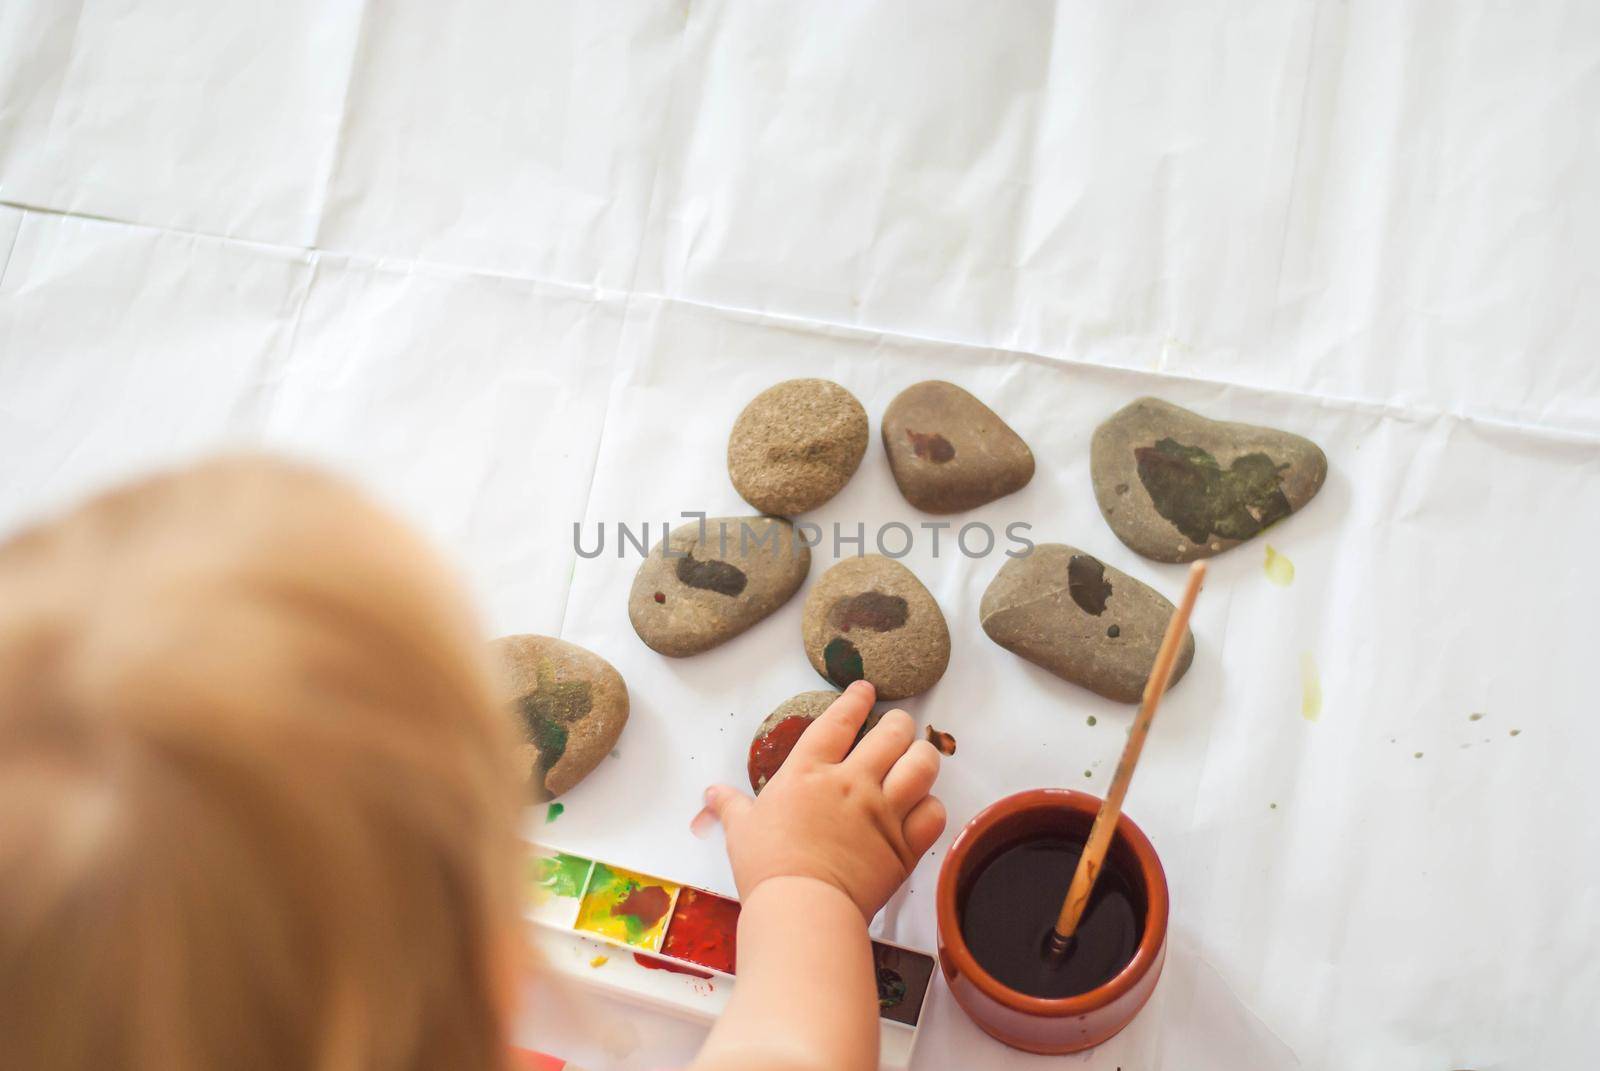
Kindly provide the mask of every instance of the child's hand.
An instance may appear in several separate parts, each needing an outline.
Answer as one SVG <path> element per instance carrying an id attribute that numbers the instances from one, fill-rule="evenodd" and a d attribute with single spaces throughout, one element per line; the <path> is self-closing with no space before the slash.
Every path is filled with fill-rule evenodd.
<path id="1" fill-rule="evenodd" d="M 930 794 L 942 756 L 927 740 L 916 740 L 914 720 L 904 710 L 891 710 L 851 751 L 851 744 L 872 706 L 875 692 L 869 682 L 857 681 L 805 730 L 783 765 L 755 800 L 728 785 L 716 785 L 706 791 L 706 810 L 724 826 L 727 850 L 741 898 L 747 898 L 764 879 L 780 876 L 811 877 L 835 886 L 852 899 L 869 922 L 943 831 L 946 819 L 943 803 Z"/>

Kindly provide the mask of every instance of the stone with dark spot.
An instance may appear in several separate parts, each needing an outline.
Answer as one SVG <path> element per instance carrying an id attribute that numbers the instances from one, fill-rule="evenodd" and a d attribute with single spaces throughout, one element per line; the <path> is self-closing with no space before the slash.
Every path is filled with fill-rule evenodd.
<path id="1" fill-rule="evenodd" d="M 1096 429 L 1091 446 L 1091 473 L 1099 509 L 1116 535 L 1134 551 L 1160 562 L 1185 562 L 1214 555 L 1249 539 L 1304 506 L 1320 489 L 1326 477 L 1327 461 L 1320 447 L 1299 435 L 1254 425 L 1210 420 L 1188 410 L 1154 398 L 1142 398 L 1124 408 Z"/>
<path id="2" fill-rule="evenodd" d="M 824 379 L 798 379 L 782 382 L 762 392 L 742 410 L 730 434 L 727 457 L 730 478 L 739 494 L 760 512 L 789 518 L 822 505 L 841 490 L 856 470 L 865 452 L 869 431 L 867 415 L 859 401 L 842 386 Z"/>
<path id="3" fill-rule="evenodd" d="M 656 546 L 637 571 L 629 598 L 629 618 L 640 638 L 656 652 L 676 657 L 698 654 L 737 636 L 778 609 L 798 590 L 809 570 L 811 552 L 788 521 L 775 517 L 707 518 L 703 530 L 698 519 L 673 529 L 669 538 Z"/>
<path id="4" fill-rule="evenodd" d="M 552 637 L 517 635 L 498 638 L 490 646 L 500 672 L 502 690 L 521 734 L 517 759 L 527 771 L 529 791 L 536 802 L 561 796 L 597 766 L 615 746 L 629 715 L 629 697 L 622 676 L 605 660 L 579 646 Z"/>
<path id="5" fill-rule="evenodd" d="M 1155 590 L 1077 548 L 1059 544 L 1038 544 L 1029 556 L 1008 560 L 984 593 L 980 606 L 980 622 L 987 635 L 1001 646 L 1067 680 L 1119 702 L 1139 702 L 1174 606 Z M 1074 572 L 1095 577 L 1098 612 L 1084 605 L 1074 590 Z M 1194 635 L 1187 633 L 1178 654 L 1169 688 L 1181 679 L 1194 658 Z"/>
<path id="6" fill-rule="evenodd" d="M 1104 612 L 1107 599 L 1113 590 L 1106 580 L 1104 563 L 1088 555 L 1075 555 L 1069 560 L 1068 567 L 1069 594 L 1082 610 L 1097 617 Z"/>
<path id="7" fill-rule="evenodd" d="M 962 387 L 943 381 L 925 381 L 905 389 L 888 405 L 882 424 L 883 441 L 896 482 L 907 501 L 922 511 L 943 514 L 968 510 L 1018 490 L 1029 482 L 1034 472 L 1034 457 L 1025 442 L 994 412 Z"/>
<path id="8" fill-rule="evenodd" d="M 732 564 L 714 559 L 697 560 L 691 550 L 677 561 L 675 569 L 677 579 L 688 586 L 729 596 L 741 595 L 749 580 L 743 570 Z"/>
<path id="9" fill-rule="evenodd" d="M 945 672 L 950 652 L 949 631 L 936 601 L 911 571 L 896 561 L 876 554 L 842 560 L 825 572 L 806 597 L 802 623 L 803 643 L 813 667 L 838 688 L 860 678 L 874 683 L 879 699 L 892 700 L 916 695 L 933 686 Z"/>
<path id="10" fill-rule="evenodd" d="M 782 765 L 805 729 L 839 697 L 839 691 L 818 690 L 801 693 L 783 702 L 764 719 L 753 737 L 747 761 L 747 770 L 752 790 L 758 794 Z M 870 712 L 855 739 L 856 744 L 880 720 L 881 712 L 875 709 Z"/>
<path id="11" fill-rule="evenodd" d="M 889 631 L 903 626 L 907 621 L 908 605 L 904 598 L 875 591 L 867 591 L 855 595 L 843 596 L 830 607 L 828 615 L 829 623 L 846 634 L 855 626 L 881 632 Z"/>

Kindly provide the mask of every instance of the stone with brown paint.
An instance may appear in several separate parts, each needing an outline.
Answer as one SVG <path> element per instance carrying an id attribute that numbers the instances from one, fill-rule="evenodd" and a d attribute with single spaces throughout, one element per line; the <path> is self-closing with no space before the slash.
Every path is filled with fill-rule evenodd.
<path id="1" fill-rule="evenodd" d="M 1141 398 L 1122 409 L 1096 429 L 1091 444 L 1091 476 L 1100 511 L 1118 538 L 1141 555 L 1161 562 L 1186 562 L 1215 555 L 1240 544 L 1300 509 L 1316 495 L 1326 479 L 1327 461 L 1323 451 L 1309 440 L 1289 432 L 1243 423 L 1215 421 L 1156 398 Z"/>
<path id="2" fill-rule="evenodd" d="M 909 503 L 926 512 L 940 514 L 966 511 L 1017 491 L 1030 481 L 1035 469 L 1033 453 L 1017 433 L 980 400 L 958 385 L 942 381 L 926 381 L 904 389 L 890 404 L 882 420 L 882 438 L 896 483 Z"/>
<path id="3" fill-rule="evenodd" d="M 1119 702 L 1138 702 L 1175 606 L 1155 590 L 1076 547 L 1050 543 L 1037 545 L 1028 556 L 1008 560 L 987 588 L 980 603 L 980 622 L 986 634 L 996 643 L 1058 676 Z M 1195 646 L 1193 632 L 1187 632 L 1175 663 L 1169 689 L 1180 680 L 1192 662 Z"/>
<path id="4" fill-rule="evenodd" d="M 701 653 L 734 638 L 774 612 L 796 593 L 810 569 L 811 554 L 789 522 L 779 517 L 710 518 L 677 527 L 649 554 L 636 573 L 628 603 L 629 619 L 640 638 L 656 652 L 676 658 Z"/>
<path id="5" fill-rule="evenodd" d="M 868 418 L 862 405 L 845 387 L 824 379 L 799 379 L 782 382 L 762 392 L 741 411 L 730 434 L 727 457 L 729 475 L 738 493 L 760 512 L 790 518 L 824 504 L 844 487 L 861 462 L 868 440 Z"/>
<path id="6" fill-rule="evenodd" d="M 879 699 L 892 700 L 916 695 L 933 686 L 945 672 L 950 654 L 949 630 L 937 602 L 911 571 L 897 561 L 877 554 L 842 560 L 825 572 L 806 597 L 801 630 L 807 655 L 816 671 L 840 689 L 859 678 L 874 684 Z"/>
<path id="7" fill-rule="evenodd" d="M 533 635 L 512 635 L 493 640 L 491 650 L 499 670 L 502 692 L 520 731 L 518 761 L 527 772 L 529 790 L 535 802 L 554 798 L 570 790 L 603 761 L 616 745 L 629 714 L 629 697 L 623 678 L 606 660 L 579 646 L 556 638 Z"/>

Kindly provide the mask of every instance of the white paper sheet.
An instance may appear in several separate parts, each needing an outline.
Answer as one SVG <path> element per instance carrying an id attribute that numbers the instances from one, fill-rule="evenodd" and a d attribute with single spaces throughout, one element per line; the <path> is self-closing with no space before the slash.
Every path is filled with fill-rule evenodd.
<path id="1" fill-rule="evenodd" d="M 1040 470 L 1028 488 L 959 520 L 1029 521 L 1034 539 L 1072 541 L 1172 595 L 1183 570 L 1143 561 L 1116 541 L 1093 505 L 1086 450 L 1095 423 L 1140 394 L 1312 436 L 1330 455 L 1328 486 L 1269 538 L 1297 567 L 1288 589 L 1266 581 L 1261 538 L 1218 559 L 1196 618 L 1196 663 L 1164 707 L 1127 806 L 1161 851 L 1173 893 L 1172 955 L 1153 1002 L 1125 1034 L 1073 1064 L 1091 1069 L 1589 1068 L 1600 983 L 1600 838 L 1582 645 L 1599 585 L 1585 562 L 1600 521 L 1600 268 L 1600 9 L 1581 3 L 850 4 L 280 5 L 10 1 L 0 23 L 0 531 L 124 475 L 226 446 L 264 445 L 314 456 L 360 477 L 454 554 L 495 630 L 558 633 L 609 658 L 629 681 L 634 711 L 618 751 L 540 832 L 583 852 L 731 891 L 721 847 L 686 832 L 705 783 L 740 780 L 751 731 L 780 699 L 821 684 L 799 648 L 800 598 L 728 646 L 686 661 L 658 658 L 632 635 L 624 608 L 636 560 L 578 558 L 571 529 L 744 511 L 724 472 L 727 428 L 748 398 L 780 378 L 821 374 L 849 386 L 876 422 L 895 392 L 926 377 L 958 381 L 998 410 L 1033 446 Z M 1131 713 L 1029 666 L 986 640 L 975 610 L 1001 559 L 950 555 L 921 540 L 907 561 L 942 603 L 955 643 L 947 678 L 906 708 L 959 738 L 939 785 L 956 824 L 1004 793 L 1048 783 L 1103 790 Z M 597 1003 L 579 1010 L 530 993 L 517 1038 L 601 1067 L 647 1068 L 687 1061 L 699 1031 Z M 916 1067 L 1045 1067 L 983 1038 L 938 986 Z M 859 474 L 810 521 L 848 525 L 930 521 L 899 498 L 875 435 Z M 896 941 L 932 946 L 932 884 L 948 835 L 876 924 Z M 1301 717 L 1302 661 L 1312 656 L 1324 694 L 1318 721 Z"/>

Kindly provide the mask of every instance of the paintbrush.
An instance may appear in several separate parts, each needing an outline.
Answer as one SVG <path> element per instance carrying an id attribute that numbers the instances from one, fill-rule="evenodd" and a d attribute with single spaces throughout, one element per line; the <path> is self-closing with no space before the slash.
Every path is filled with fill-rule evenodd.
<path id="1" fill-rule="evenodd" d="M 1109 790 L 1102 802 L 1079 860 L 1049 942 L 1051 952 L 1060 955 L 1067 951 L 1091 895 L 1121 813 L 1123 802 L 1158 706 L 1169 684 L 1174 664 L 1206 572 L 1205 562 L 1196 560 L 1191 566 L 1183 596 L 1169 622 L 1143 693 L 1141 705 L 1130 732 Z"/>

